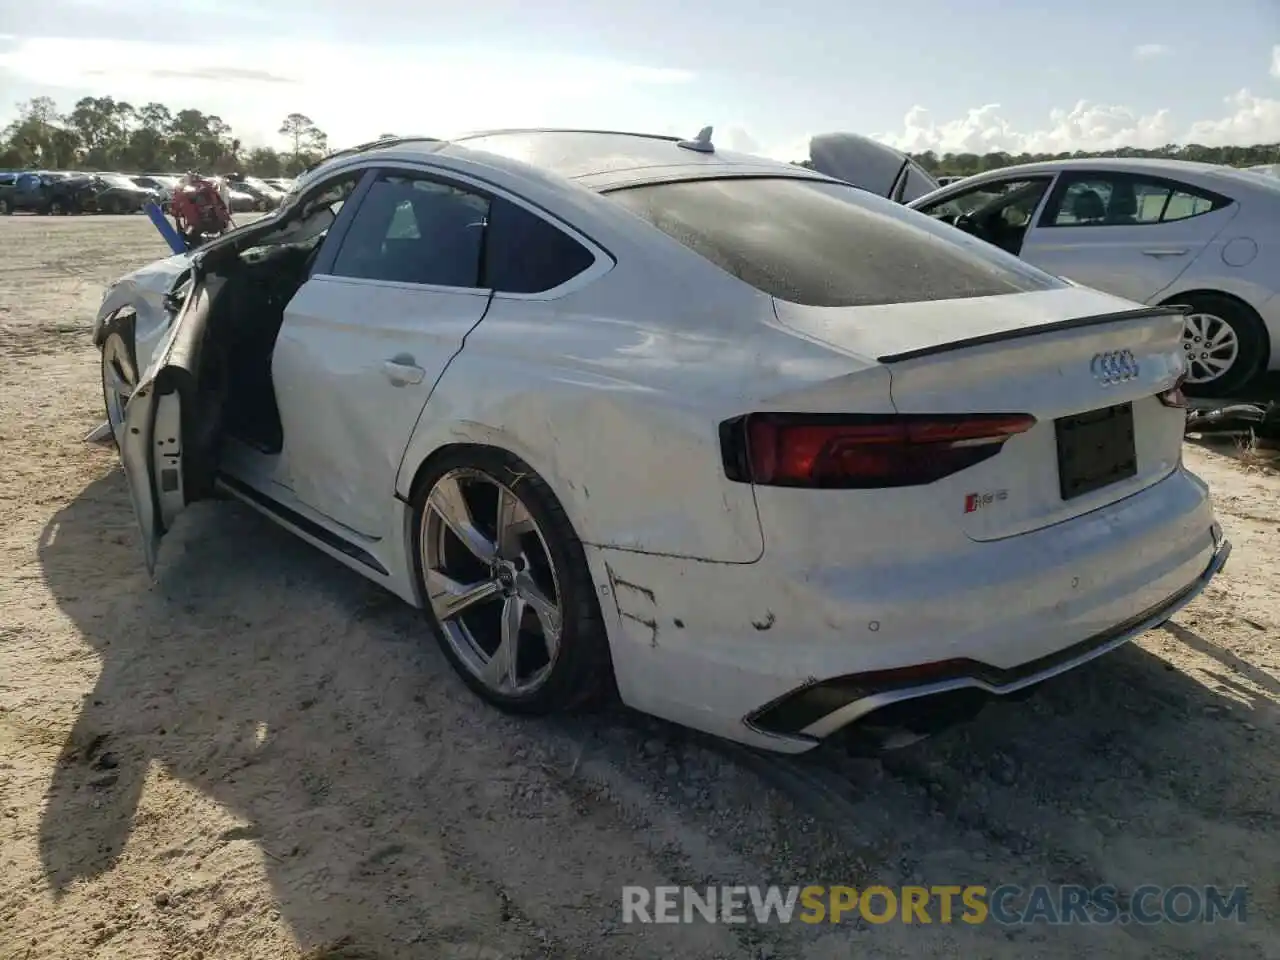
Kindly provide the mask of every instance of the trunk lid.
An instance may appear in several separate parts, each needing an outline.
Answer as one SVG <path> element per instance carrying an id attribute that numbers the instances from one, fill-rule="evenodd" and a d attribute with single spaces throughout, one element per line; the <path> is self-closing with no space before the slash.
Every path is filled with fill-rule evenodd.
<path id="1" fill-rule="evenodd" d="M 1032 429 L 1008 439 L 999 455 L 934 483 L 947 512 L 972 540 L 987 541 L 1020 534 L 1081 515 L 1137 492 L 1167 476 L 1180 463 L 1185 411 L 1164 405 L 1157 396 L 1172 385 L 1183 369 L 1181 312 L 1176 308 L 1145 308 L 1083 287 L 1016 295 L 859 308 L 810 308 L 777 302 L 779 321 L 803 334 L 883 363 L 889 374 L 892 406 L 900 414 L 1024 413 L 1037 418 Z"/>

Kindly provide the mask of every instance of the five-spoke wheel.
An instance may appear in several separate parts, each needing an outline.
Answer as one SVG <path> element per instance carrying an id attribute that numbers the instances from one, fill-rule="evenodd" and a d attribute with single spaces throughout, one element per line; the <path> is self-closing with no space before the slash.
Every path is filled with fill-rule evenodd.
<path id="1" fill-rule="evenodd" d="M 464 448 L 443 458 L 419 483 L 415 503 L 417 569 L 427 604 L 445 652 L 464 680 L 487 700 L 508 709 L 541 713 L 569 707 L 596 697 L 613 684 L 607 644 L 583 551 L 560 505 L 544 482 L 518 459 L 492 448 Z"/>

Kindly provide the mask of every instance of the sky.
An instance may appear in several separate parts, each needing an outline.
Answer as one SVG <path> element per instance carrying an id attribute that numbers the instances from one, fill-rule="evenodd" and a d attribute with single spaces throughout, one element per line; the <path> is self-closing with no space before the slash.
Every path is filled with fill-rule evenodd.
<path id="1" fill-rule="evenodd" d="M 809 136 L 825 131 L 859 131 L 912 151 L 1053 151 L 1194 142 L 1216 145 L 1280 141 L 1280 0 L 1219 0 L 1215 3 L 1091 0 L 1052 3 L 826 0 L 781 5 L 753 0 L 471 0 L 466 4 L 394 0 L 42 0 L 0 4 L 0 127 L 15 117 L 17 102 L 48 95 L 64 109 L 88 94 L 219 114 L 246 145 L 285 146 L 277 131 L 284 116 L 297 111 L 312 118 L 336 148 L 390 133 L 441 136 L 494 127 L 586 127 L 691 135 L 710 123 L 722 145 L 790 160 L 806 157 Z"/>

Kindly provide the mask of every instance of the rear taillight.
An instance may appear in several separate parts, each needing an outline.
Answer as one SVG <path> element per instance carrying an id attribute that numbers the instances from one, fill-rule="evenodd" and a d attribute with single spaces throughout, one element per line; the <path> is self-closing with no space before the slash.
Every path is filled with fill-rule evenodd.
<path id="1" fill-rule="evenodd" d="M 1035 426 L 1035 418 L 1025 414 L 902 415 L 893 416 L 759 413 L 739 417 L 721 424 L 720 432 L 726 474 L 730 480 L 775 486 L 858 489 L 912 486 L 931 483 L 997 455 L 1006 440 Z"/>
<path id="2" fill-rule="evenodd" d="M 1182 389 L 1185 378 L 1185 374 L 1177 379 L 1172 387 L 1158 394 L 1157 398 L 1163 405 L 1173 408 L 1187 408 L 1187 399 Z"/>

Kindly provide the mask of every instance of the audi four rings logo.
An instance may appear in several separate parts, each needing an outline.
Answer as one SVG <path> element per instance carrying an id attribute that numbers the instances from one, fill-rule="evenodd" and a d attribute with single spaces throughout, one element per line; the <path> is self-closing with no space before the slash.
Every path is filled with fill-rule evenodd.
<path id="1" fill-rule="evenodd" d="M 1095 379 L 1105 385 L 1112 385 L 1136 379 L 1140 373 L 1138 363 L 1132 351 L 1126 349 L 1095 354 L 1092 359 L 1090 369 Z"/>

